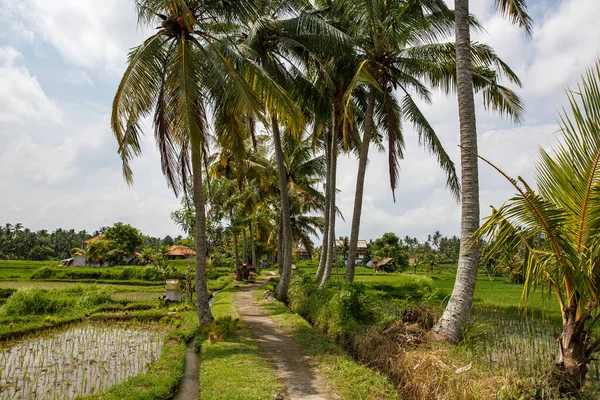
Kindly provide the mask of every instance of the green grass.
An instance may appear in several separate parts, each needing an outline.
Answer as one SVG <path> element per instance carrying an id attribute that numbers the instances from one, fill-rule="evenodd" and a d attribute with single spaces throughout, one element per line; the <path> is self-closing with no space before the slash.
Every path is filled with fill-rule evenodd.
<path id="1" fill-rule="evenodd" d="M 271 301 L 261 301 L 261 305 L 276 322 L 286 334 L 291 335 L 294 340 L 314 359 L 319 370 L 327 380 L 329 387 L 338 393 L 344 399 L 374 399 L 398 399 L 399 395 L 392 385 L 384 376 L 364 366 L 358 364 L 339 347 L 324 337 L 322 333 L 312 328 L 308 322 L 298 315 L 291 312 L 283 303 Z M 255 293 L 257 298 L 261 300 L 265 287 L 260 287 Z"/>
<path id="2" fill-rule="evenodd" d="M 257 345 L 246 330 L 243 329 L 219 342 L 210 344 L 207 342 L 203 342 L 201 355 L 202 359 L 200 376 L 201 390 L 201 399 L 206 400 L 218 399 L 239 400 L 271 400 L 275 394 L 281 390 L 281 385 L 268 364 Z M 233 304 L 234 289 L 228 288 L 216 295 L 212 309 L 215 318 L 229 317 L 240 318 Z"/>
<path id="3" fill-rule="evenodd" d="M 29 279 L 35 270 L 44 267 L 49 266 L 53 267 L 57 265 L 57 261 L 26 261 L 4 260 L 0 260 L 0 280 L 25 279 Z"/>
<path id="4" fill-rule="evenodd" d="M 432 304 L 442 306 L 447 302 L 454 286 L 455 274 L 446 271 L 455 271 L 455 265 L 445 264 L 441 266 L 442 273 L 438 273 L 438 267 L 434 267 L 434 274 L 429 273 L 428 267 L 418 266 L 418 273 L 414 275 L 412 267 L 401 273 L 375 273 L 372 268 L 356 267 L 355 282 L 365 284 L 367 292 L 383 300 L 388 299 L 397 299 L 411 301 L 419 300 L 425 297 L 430 299 Z M 492 279 L 485 275 L 479 274 L 477 281 L 473 302 L 474 311 L 499 311 L 518 318 L 532 315 L 556 322 L 560 320 L 560 309 L 553 297 L 544 299 L 540 291 L 534 292 L 524 307 L 520 307 L 523 285 L 506 283 L 503 278 L 499 277 Z M 312 274 L 316 273 L 317 263 L 310 261 L 302 261 L 297 263 L 298 270 Z M 329 285 L 335 287 L 338 283 L 343 284 L 345 275 L 345 268 L 339 268 L 339 278 L 334 267 Z"/>

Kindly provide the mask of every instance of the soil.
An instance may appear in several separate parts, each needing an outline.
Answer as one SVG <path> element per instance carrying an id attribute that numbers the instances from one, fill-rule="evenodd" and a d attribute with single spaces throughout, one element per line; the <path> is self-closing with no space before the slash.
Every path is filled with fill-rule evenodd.
<path id="1" fill-rule="evenodd" d="M 241 289 L 234 296 L 234 304 L 246 328 L 257 343 L 266 358 L 275 368 L 275 373 L 285 385 L 286 392 L 284 398 L 294 400 L 324 400 L 337 398 L 329 390 L 324 379 L 310 363 L 310 358 L 304 351 L 293 339 L 282 332 L 276 324 L 257 303 L 254 293 L 257 286 L 266 283 L 268 277 L 258 282 Z"/>

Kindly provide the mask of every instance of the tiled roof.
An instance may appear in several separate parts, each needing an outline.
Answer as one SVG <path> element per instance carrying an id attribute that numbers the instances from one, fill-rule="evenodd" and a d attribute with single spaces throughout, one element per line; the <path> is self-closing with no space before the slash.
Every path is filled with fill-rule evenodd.
<path id="1" fill-rule="evenodd" d="M 195 256 L 196 252 L 188 247 L 187 246 L 179 245 L 174 245 L 169 247 L 169 251 L 166 255 L 173 256 Z"/>

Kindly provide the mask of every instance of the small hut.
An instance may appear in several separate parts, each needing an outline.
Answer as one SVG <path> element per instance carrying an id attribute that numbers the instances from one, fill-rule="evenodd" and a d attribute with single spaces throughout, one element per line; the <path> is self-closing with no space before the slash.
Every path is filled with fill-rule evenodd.
<path id="1" fill-rule="evenodd" d="M 169 250 L 167 254 L 167 260 L 174 260 L 191 258 L 196 256 L 196 252 L 188 247 L 183 245 L 174 245 L 169 247 Z"/>
<path id="2" fill-rule="evenodd" d="M 375 264 L 375 268 L 376 272 L 380 272 L 381 271 L 391 273 L 389 272 L 394 272 L 396 271 L 396 267 L 393 258 L 384 258 Z"/>

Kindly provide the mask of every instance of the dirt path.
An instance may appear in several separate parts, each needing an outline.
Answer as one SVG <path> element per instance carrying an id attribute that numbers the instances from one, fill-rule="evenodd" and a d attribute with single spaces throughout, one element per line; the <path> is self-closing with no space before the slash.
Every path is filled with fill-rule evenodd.
<path id="1" fill-rule="evenodd" d="M 314 400 L 331 399 L 334 397 L 329 392 L 325 381 L 308 362 L 309 357 L 299 346 L 296 342 L 282 332 L 258 304 L 254 296 L 254 292 L 257 286 L 266 282 L 267 278 L 241 289 L 234 296 L 234 304 L 244 324 L 263 352 L 266 359 L 276 367 L 276 374 L 285 384 L 287 394 L 286 398 L 294 400 Z"/>

